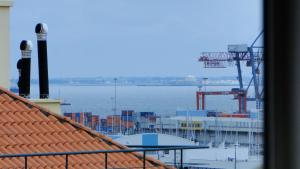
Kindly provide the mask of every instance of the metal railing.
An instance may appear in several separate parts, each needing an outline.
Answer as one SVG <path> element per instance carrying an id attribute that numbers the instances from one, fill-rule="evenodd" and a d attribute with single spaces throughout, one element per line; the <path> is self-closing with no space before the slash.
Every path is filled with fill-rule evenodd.
<path id="1" fill-rule="evenodd" d="M 146 152 L 160 151 L 169 150 L 174 150 L 174 167 L 178 168 L 183 169 L 183 150 L 190 149 L 198 149 L 209 148 L 206 146 L 156 146 L 141 146 L 133 145 L 128 147 L 144 147 L 142 148 L 130 149 L 110 150 L 103 150 L 89 151 L 69 152 L 56 152 L 42 153 L 22 154 L 0 154 L 0 159 L 3 158 L 24 158 L 24 169 L 28 169 L 30 165 L 28 162 L 28 158 L 30 157 L 45 156 L 65 156 L 65 168 L 68 169 L 69 161 L 69 156 L 72 155 L 95 154 L 103 154 L 105 155 L 104 160 L 104 167 L 105 169 L 109 169 L 108 166 L 108 162 L 109 154 L 112 153 L 125 153 L 138 152 L 142 152 L 142 154 L 143 166 L 140 168 L 146 169 Z M 179 166 L 177 166 L 176 157 L 176 150 L 180 150 L 180 161 Z"/>

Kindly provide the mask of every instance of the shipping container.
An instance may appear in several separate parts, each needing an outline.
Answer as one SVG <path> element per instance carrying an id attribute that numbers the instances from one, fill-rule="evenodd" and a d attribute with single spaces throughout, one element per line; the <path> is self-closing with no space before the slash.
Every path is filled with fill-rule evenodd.
<path id="1" fill-rule="evenodd" d="M 232 117 L 239 118 L 249 118 L 249 114 L 232 114 Z"/>
<path id="2" fill-rule="evenodd" d="M 99 130 L 100 128 L 100 126 L 99 115 L 92 115 L 92 127 L 90 127 L 94 130 Z"/>
<path id="3" fill-rule="evenodd" d="M 151 116 L 153 117 L 149 117 L 149 121 L 152 122 L 156 122 L 156 116 Z"/>
<path id="4" fill-rule="evenodd" d="M 136 118 L 132 116 L 122 116 L 121 119 L 123 121 L 131 121 L 131 122 L 136 120 Z"/>
<path id="5" fill-rule="evenodd" d="M 121 115 L 124 116 L 133 116 L 134 114 L 134 110 L 122 110 L 122 111 Z"/>
<path id="6" fill-rule="evenodd" d="M 249 114 L 233 114 L 225 113 L 221 113 L 221 115 L 220 113 L 218 117 L 226 117 L 231 118 L 229 117 L 240 118 L 249 118 Z"/>
<path id="7" fill-rule="evenodd" d="M 84 124 L 84 114 L 81 112 L 76 112 L 75 114 L 74 112 L 75 118 L 75 122 L 79 123 Z"/>
<path id="8" fill-rule="evenodd" d="M 206 117 L 207 115 L 207 110 L 178 110 L 180 111 L 176 111 L 176 116 L 193 116 Z"/>
<path id="9" fill-rule="evenodd" d="M 222 113 L 223 112 L 212 111 L 208 111 L 207 113 L 207 117 L 219 117 Z"/>
<path id="10" fill-rule="evenodd" d="M 134 126 L 134 122 L 126 121 L 122 121 L 122 128 L 133 128 Z"/>
<path id="11" fill-rule="evenodd" d="M 109 128 L 109 125 L 106 129 L 107 132 L 112 132 L 113 130 L 114 129 L 110 126 Z"/>
<path id="12" fill-rule="evenodd" d="M 106 119 L 112 119 L 112 118 L 116 119 L 120 119 L 121 118 L 120 115 L 110 115 L 106 117 L 108 118 Z"/>
<path id="13" fill-rule="evenodd" d="M 103 131 L 107 131 L 107 120 L 105 119 L 100 119 L 100 130 Z"/>
<path id="14" fill-rule="evenodd" d="M 111 116 L 107 116 L 107 126 L 120 126 L 121 121 L 120 116 L 121 115 L 109 115 Z"/>
<path id="15" fill-rule="evenodd" d="M 76 114 L 79 114 L 75 112 L 71 113 L 70 112 L 69 116 L 71 119 L 72 120 L 76 122 L 77 122 L 79 121 L 80 117 L 76 118 L 77 116 L 81 116 Z M 76 120 L 77 118 L 77 121 Z"/>
<path id="16" fill-rule="evenodd" d="M 146 117 L 153 116 L 156 114 L 154 112 L 140 112 L 140 116 L 143 117 L 148 118 Z"/>
<path id="17" fill-rule="evenodd" d="M 71 120 L 72 120 L 72 113 L 64 113 L 64 116 Z"/>
<path id="18" fill-rule="evenodd" d="M 108 118 L 107 121 L 107 123 L 116 122 L 121 121 L 121 119 L 119 118 Z"/>
<path id="19" fill-rule="evenodd" d="M 100 122 L 99 117 L 99 115 L 92 115 L 92 122 Z"/>
<path id="20" fill-rule="evenodd" d="M 84 124 L 83 125 L 94 129 L 98 127 L 95 126 L 99 125 L 99 119 L 97 121 L 95 116 L 93 121 L 93 116 L 92 112 L 73 112 L 71 113 L 64 113 L 65 116 L 78 123 Z M 99 116 L 97 117 L 99 118 Z M 94 123 L 96 124 L 93 124 Z"/>
<path id="21" fill-rule="evenodd" d="M 102 119 L 100 120 L 101 124 L 104 123 L 106 124 L 107 120 L 108 119 Z"/>
<path id="22" fill-rule="evenodd" d="M 92 116 L 93 116 L 91 112 L 82 112 L 83 116 L 83 124 L 88 127 L 92 128 Z"/>
<path id="23" fill-rule="evenodd" d="M 232 117 L 232 114 L 225 113 L 221 113 L 220 112 L 219 117 Z"/>
<path id="24" fill-rule="evenodd" d="M 76 113 L 72 113 L 71 119 L 76 122 Z"/>

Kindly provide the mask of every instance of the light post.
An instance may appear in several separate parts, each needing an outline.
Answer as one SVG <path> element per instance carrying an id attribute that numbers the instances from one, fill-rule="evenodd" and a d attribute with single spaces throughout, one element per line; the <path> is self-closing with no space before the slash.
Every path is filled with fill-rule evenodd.
<path id="1" fill-rule="evenodd" d="M 235 148 L 235 158 L 234 163 L 235 161 L 234 165 L 234 169 L 238 168 L 237 167 L 237 160 L 236 153 L 236 149 L 238 145 L 238 143 L 236 143 L 234 144 Z"/>
<path id="2" fill-rule="evenodd" d="M 116 115 L 116 102 L 117 104 L 116 97 L 116 88 L 117 78 L 114 78 L 114 102 L 115 100 L 114 105 L 114 115 Z"/>
<path id="3" fill-rule="evenodd" d="M 117 115 L 117 78 L 114 78 L 114 83 L 115 95 L 114 99 L 115 97 L 114 108 L 114 115 Z M 121 117 L 120 115 L 119 124 L 119 132 L 121 133 L 122 132 L 121 129 Z"/>
<path id="4" fill-rule="evenodd" d="M 203 83 L 204 91 L 206 91 L 206 87 L 208 78 L 202 78 Z"/>
<path id="5" fill-rule="evenodd" d="M 126 110 L 126 114 L 127 118 L 126 121 L 127 119 L 126 126 L 126 131 L 128 136 L 128 110 Z"/>

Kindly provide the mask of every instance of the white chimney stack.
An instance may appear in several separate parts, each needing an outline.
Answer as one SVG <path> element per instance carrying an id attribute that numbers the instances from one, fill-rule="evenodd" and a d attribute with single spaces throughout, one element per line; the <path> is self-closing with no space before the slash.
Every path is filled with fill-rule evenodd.
<path id="1" fill-rule="evenodd" d="M 12 0 L 0 0 L 0 22 L 1 20 L 0 29 L 0 86 L 9 89 L 10 87 L 10 56 L 9 52 L 10 48 L 10 41 L 9 22 L 9 14 L 10 8 L 12 5 Z"/>

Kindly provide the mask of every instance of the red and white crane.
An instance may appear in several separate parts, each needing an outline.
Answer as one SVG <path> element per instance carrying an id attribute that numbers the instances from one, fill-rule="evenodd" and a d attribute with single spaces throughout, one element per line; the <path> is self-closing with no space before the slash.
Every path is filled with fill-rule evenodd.
<path id="1" fill-rule="evenodd" d="M 249 48 L 246 44 L 228 45 L 228 52 L 203 52 L 198 61 L 203 63 L 205 68 L 225 68 L 229 66 L 233 65 L 234 61 L 237 67 L 238 75 L 237 77 L 239 82 L 239 89 L 230 91 L 223 91 L 211 92 L 199 91 L 196 93 L 197 105 L 197 109 L 200 110 L 200 97 L 202 101 L 202 106 L 201 106 L 204 111 L 205 107 L 205 95 L 224 95 L 233 94 L 239 102 L 239 113 L 247 113 L 247 100 L 255 100 L 257 104 L 257 108 L 260 109 L 262 104 L 261 105 L 263 94 L 263 89 L 259 83 L 259 75 L 262 69 L 264 59 L 263 47 L 258 47 L 254 46 L 258 39 L 263 35 L 263 30 L 256 38 Z M 252 71 L 252 77 L 247 87 L 248 88 L 244 88 L 243 81 L 241 66 L 241 62 L 245 61 L 247 66 L 251 67 Z M 250 86 L 253 81 L 255 93 L 255 98 L 247 98 L 247 93 Z"/>

